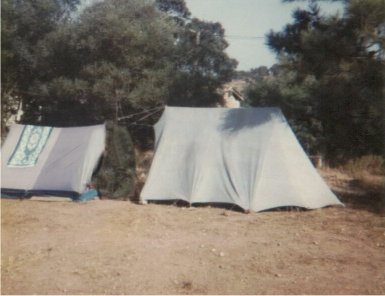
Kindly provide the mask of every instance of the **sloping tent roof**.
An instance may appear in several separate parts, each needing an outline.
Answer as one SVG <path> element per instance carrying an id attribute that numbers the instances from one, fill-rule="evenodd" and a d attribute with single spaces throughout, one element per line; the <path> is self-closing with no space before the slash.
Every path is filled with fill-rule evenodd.
<path id="1" fill-rule="evenodd" d="M 236 109 L 167 107 L 155 126 L 156 150 L 148 178 L 141 194 L 142 200 L 160 200 L 179 199 L 194 203 L 204 203 L 211 202 L 236 204 L 242 208 L 256 211 L 285 206 L 297 206 L 311 209 L 341 203 L 318 174 L 300 145 L 279 108 L 242 108 Z"/>
<path id="2" fill-rule="evenodd" d="M 2 194 L 19 196 L 38 195 L 52 195 L 76 198 L 86 190 L 86 186 L 91 180 L 92 174 L 104 150 L 105 142 L 105 125 L 63 128 L 13 124 L 2 148 L 2 167 L 1 188 Z"/>

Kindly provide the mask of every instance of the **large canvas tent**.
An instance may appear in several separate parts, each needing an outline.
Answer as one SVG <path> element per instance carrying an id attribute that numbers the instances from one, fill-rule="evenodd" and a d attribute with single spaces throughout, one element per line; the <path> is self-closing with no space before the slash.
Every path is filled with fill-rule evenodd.
<path id="1" fill-rule="evenodd" d="M 141 194 L 141 200 L 169 200 L 178 199 L 193 203 L 228 203 L 235 204 L 246 210 L 259 211 L 276 207 L 295 206 L 312 209 L 341 203 L 318 174 L 293 133 L 280 109 L 276 108 L 241 108 L 237 109 L 166 107 L 160 119 L 155 125 L 156 149 L 149 175 Z"/>
<path id="2" fill-rule="evenodd" d="M 1 181 L 1 196 L 12 196 L 27 197 L 35 195 L 48 195 L 68 197 L 76 199 L 86 192 L 93 173 L 104 150 L 105 142 L 105 125 L 100 125 L 62 128 L 15 124 L 11 126 L 10 131 L 2 148 Z"/>

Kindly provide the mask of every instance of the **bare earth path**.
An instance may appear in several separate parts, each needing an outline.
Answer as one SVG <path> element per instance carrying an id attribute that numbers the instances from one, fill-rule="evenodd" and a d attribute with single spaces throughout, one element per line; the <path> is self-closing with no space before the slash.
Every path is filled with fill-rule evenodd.
<path id="1" fill-rule="evenodd" d="M 30 200 L 1 200 L 1 224 L 2 268 L 1 288 L 2 294 L 385 294 L 385 220 L 383 215 L 364 209 L 349 207 L 343 208 L 335 207 L 309 211 L 274 211 L 246 214 L 237 211 L 206 207 L 183 208 L 171 205 L 138 205 L 125 201 L 100 200 L 83 203 L 76 203 L 68 201 Z"/>

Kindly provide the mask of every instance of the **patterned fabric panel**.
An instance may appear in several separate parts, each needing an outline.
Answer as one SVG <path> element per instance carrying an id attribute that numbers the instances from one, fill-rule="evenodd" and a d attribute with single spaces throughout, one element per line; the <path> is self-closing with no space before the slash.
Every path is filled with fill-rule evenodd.
<path id="1" fill-rule="evenodd" d="M 39 156 L 48 140 L 52 130 L 52 127 L 44 127 L 40 126 L 26 125 L 23 130 L 17 145 L 13 153 L 8 162 L 8 167 L 30 167 L 34 166 L 37 162 Z"/>

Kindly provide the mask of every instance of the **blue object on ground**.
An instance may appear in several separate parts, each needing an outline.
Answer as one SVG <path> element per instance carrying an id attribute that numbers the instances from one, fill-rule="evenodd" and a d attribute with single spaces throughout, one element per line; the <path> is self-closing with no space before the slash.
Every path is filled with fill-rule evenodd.
<path id="1" fill-rule="evenodd" d="M 89 190 L 85 192 L 81 195 L 78 198 L 79 201 L 87 201 L 93 199 L 99 195 L 97 190 L 93 189 L 92 189 L 90 190 Z"/>

